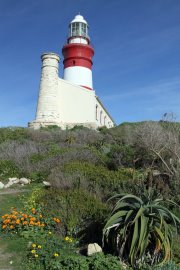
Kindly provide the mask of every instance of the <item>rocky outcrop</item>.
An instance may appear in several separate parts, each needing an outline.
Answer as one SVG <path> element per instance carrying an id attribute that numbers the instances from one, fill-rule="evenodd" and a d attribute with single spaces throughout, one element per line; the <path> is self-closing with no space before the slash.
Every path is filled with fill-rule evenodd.
<path id="1" fill-rule="evenodd" d="M 10 179 L 9 177 L 8 182 L 7 184 L 2 184 L 4 183 L 0 182 L 0 189 L 5 189 L 9 188 L 13 185 L 16 184 L 25 185 L 30 184 L 31 180 L 26 178 L 21 178 L 19 179 L 15 177 L 11 178 Z"/>

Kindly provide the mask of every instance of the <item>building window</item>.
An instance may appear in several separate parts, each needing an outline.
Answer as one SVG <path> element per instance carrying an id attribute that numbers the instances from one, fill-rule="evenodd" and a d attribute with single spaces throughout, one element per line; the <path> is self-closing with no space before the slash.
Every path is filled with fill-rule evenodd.
<path id="1" fill-rule="evenodd" d="M 102 124 L 102 113 L 104 112 L 100 111 L 100 124 Z"/>
<path id="2" fill-rule="evenodd" d="M 104 127 L 106 124 L 106 115 L 104 118 Z"/>
<path id="3" fill-rule="evenodd" d="M 96 113 L 95 111 L 96 116 L 96 120 L 98 120 L 98 105 L 96 105 Z"/>

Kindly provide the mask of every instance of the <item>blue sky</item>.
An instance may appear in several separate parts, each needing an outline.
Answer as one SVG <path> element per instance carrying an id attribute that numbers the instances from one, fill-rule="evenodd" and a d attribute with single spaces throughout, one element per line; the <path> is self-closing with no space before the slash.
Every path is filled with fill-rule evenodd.
<path id="1" fill-rule="evenodd" d="M 164 112 L 173 112 L 180 122 L 180 6 L 180 0 L 30 0 L 0 0 L 0 126 L 26 126 L 28 121 L 34 120 L 37 101 L 41 69 L 40 55 L 44 52 L 50 51 L 59 53 L 62 57 L 61 50 L 66 41 L 69 23 L 79 11 L 89 23 L 91 40 L 95 50 L 93 73 L 94 88 L 97 94 L 118 124 L 126 121 L 130 122 L 146 120 L 160 120 Z M 61 59 L 60 68 L 60 77 L 62 77 L 63 70 Z"/>

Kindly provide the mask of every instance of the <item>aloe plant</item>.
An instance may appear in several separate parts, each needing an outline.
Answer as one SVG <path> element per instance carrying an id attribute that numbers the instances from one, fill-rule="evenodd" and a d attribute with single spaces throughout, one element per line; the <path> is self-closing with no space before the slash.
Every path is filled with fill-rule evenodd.
<path id="1" fill-rule="evenodd" d="M 154 198 L 154 193 L 151 189 L 147 194 L 143 195 L 142 198 L 129 194 L 120 194 L 112 197 L 111 199 L 117 199 L 116 204 L 103 230 L 103 244 L 106 245 L 124 261 L 128 261 L 132 266 L 142 265 L 147 262 L 152 265 L 158 263 L 163 263 L 171 259 L 172 230 L 172 223 L 176 228 L 178 223 L 180 223 L 179 218 L 162 205 L 163 199 L 159 197 Z"/>

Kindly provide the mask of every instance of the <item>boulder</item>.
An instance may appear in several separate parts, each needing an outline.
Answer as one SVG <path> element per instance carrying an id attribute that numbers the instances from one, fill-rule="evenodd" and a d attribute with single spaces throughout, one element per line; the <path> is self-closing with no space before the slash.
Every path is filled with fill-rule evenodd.
<path id="1" fill-rule="evenodd" d="M 94 244 L 89 244 L 87 250 L 87 255 L 90 256 L 96 253 L 101 252 L 102 252 L 102 248 L 96 243 L 92 243 Z"/>
<path id="2" fill-rule="evenodd" d="M 4 187 L 4 185 L 1 181 L 0 183 L 0 189 L 3 189 Z"/>
<path id="3" fill-rule="evenodd" d="M 30 180 L 26 178 L 20 178 L 19 181 L 19 183 L 24 185 L 29 184 L 30 184 Z"/>
<path id="4" fill-rule="evenodd" d="M 11 178 L 7 179 L 10 181 L 8 182 L 14 182 L 19 178 L 16 177 Z"/>
<path id="5" fill-rule="evenodd" d="M 8 182 L 5 186 L 4 184 L 4 188 L 8 188 L 14 184 L 13 182 Z"/>
<path id="6" fill-rule="evenodd" d="M 16 184 L 20 183 L 19 182 L 19 179 L 15 177 L 13 178 L 9 178 L 8 181 L 9 179 L 9 183 Z"/>
<path id="7" fill-rule="evenodd" d="M 51 186 L 50 182 L 44 181 L 43 182 L 44 186 L 49 187 Z"/>

